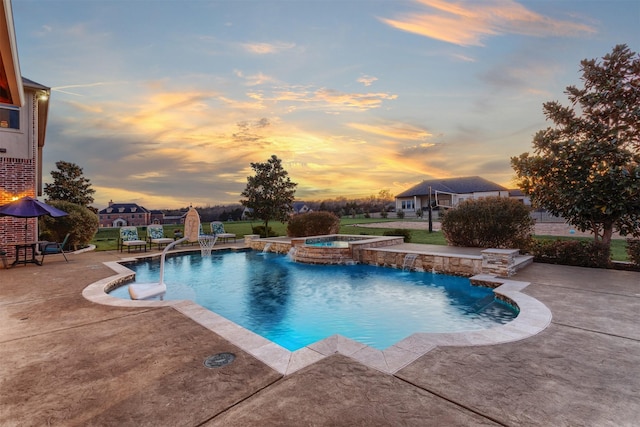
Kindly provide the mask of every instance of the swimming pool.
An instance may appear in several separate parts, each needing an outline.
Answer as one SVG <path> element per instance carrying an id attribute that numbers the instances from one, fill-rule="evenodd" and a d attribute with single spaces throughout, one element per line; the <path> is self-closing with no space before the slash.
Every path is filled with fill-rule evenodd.
<path id="1" fill-rule="evenodd" d="M 210 257 L 203 257 L 198 253 L 167 258 L 165 266 L 166 300 L 188 299 L 292 351 L 299 349 L 334 334 L 339 334 L 378 349 L 383 349 L 416 332 L 455 332 L 479 330 L 506 323 L 514 319 L 517 313 L 513 308 L 494 299 L 492 289 L 471 286 L 467 278 L 428 273 L 410 272 L 367 265 L 335 266 L 292 263 L 286 256 L 249 251 L 240 252 L 215 253 Z M 154 260 L 128 265 L 136 274 L 136 283 L 158 282 L 159 260 Z M 128 299 L 127 287 L 123 286 L 111 292 L 112 296 Z"/>

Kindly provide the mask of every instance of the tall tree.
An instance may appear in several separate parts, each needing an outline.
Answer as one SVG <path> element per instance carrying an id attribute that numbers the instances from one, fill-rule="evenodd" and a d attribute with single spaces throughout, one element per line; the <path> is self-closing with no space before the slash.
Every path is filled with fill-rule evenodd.
<path id="1" fill-rule="evenodd" d="M 296 183 L 291 182 L 287 172 L 282 166 L 282 162 L 276 155 L 272 155 L 268 161 L 263 163 L 251 163 L 251 167 L 254 171 L 256 175 L 247 177 L 247 185 L 241 196 L 247 198 L 240 201 L 242 205 L 252 210 L 253 217 L 264 221 L 265 231 L 268 235 L 268 225 L 269 221 L 274 220 L 285 223 L 292 210 L 295 192 Z"/>
<path id="2" fill-rule="evenodd" d="M 96 192 L 91 187 L 90 180 L 83 176 L 83 169 L 74 163 L 63 161 L 59 161 L 55 163 L 58 170 L 52 171 L 53 183 L 49 183 L 45 184 L 44 192 L 49 200 L 56 200 L 65 201 L 87 207 L 95 201 L 92 195 Z"/>
<path id="3" fill-rule="evenodd" d="M 530 197 L 534 206 L 546 208 L 553 214 L 563 216 L 571 224 L 582 231 L 592 230 L 595 240 L 609 245 L 614 229 L 625 235 L 640 236 L 640 56 L 624 45 L 618 45 L 600 61 L 594 59 L 581 61 L 583 89 L 568 85 L 565 92 L 572 105 L 567 107 L 555 101 L 542 104 L 546 118 L 556 125 L 537 132 L 533 139 L 534 155 L 526 153 L 511 159 L 519 187 Z"/>

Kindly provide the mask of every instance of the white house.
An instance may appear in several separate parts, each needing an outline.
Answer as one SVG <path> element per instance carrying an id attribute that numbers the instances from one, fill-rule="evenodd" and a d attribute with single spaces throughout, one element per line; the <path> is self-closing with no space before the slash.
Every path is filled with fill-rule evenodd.
<path id="1" fill-rule="evenodd" d="M 501 185 L 492 182 L 478 176 L 456 178 L 426 180 L 404 191 L 396 196 L 395 200 L 396 210 L 401 210 L 409 214 L 428 209 L 430 199 L 433 206 L 444 207 L 453 207 L 465 200 L 492 196 L 509 197 L 509 190 Z"/>

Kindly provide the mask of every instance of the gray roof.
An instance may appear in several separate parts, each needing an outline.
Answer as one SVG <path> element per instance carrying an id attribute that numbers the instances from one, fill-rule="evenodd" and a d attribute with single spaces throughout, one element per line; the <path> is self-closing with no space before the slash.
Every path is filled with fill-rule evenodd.
<path id="1" fill-rule="evenodd" d="M 45 90 L 49 90 L 50 88 L 34 81 L 22 76 L 22 80 L 23 84 L 24 87 L 28 87 L 36 89 Z"/>
<path id="2" fill-rule="evenodd" d="M 429 186 L 434 195 L 436 191 L 457 194 L 465 194 L 481 192 L 507 191 L 507 188 L 478 176 L 472 176 L 466 177 L 443 179 L 426 180 L 404 191 L 396 196 L 397 198 L 419 196 L 425 196 L 429 194 Z"/>
<path id="3" fill-rule="evenodd" d="M 114 214 L 137 213 L 150 213 L 147 209 L 134 203 L 113 203 L 108 207 L 99 211 L 99 214 Z M 108 210 L 111 209 L 111 211 Z"/>

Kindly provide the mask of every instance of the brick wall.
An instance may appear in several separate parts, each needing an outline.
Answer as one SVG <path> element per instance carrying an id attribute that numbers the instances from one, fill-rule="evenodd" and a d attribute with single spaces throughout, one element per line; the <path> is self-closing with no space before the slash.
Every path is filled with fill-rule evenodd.
<path id="1" fill-rule="evenodd" d="M 28 158 L 21 158 L 9 157 L 10 152 L 4 156 L 0 155 L 0 206 L 22 197 L 27 196 L 35 198 L 38 180 L 37 171 L 37 119 L 37 105 L 34 94 L 27 94 L 25 105 L 20 113 L 29 115 L 28 129 L 24 129 L 24 140 L 20 143 L 27 144 L 30 148 Z M 12 254 L 12 249 L 9 245 L 17 242 L 38 240 L 37 218 L 23 219 L 25 218 L 0 217 L 0 250 L 5 250 Z M 27 233 L 25 236 L 25 224 L 27 224 Z"/>

